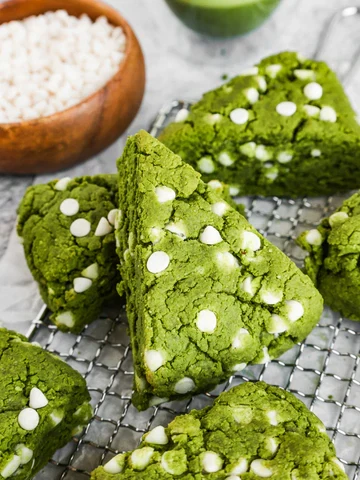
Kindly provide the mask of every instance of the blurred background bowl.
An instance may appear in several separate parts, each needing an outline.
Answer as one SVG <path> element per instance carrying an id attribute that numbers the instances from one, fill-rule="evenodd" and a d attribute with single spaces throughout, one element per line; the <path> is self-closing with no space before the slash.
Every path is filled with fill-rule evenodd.
<path id="1" fill-rule="evenodd" d="M 0 24 L 14 20 L 20 20 L 26 17 L 60 9 L 66 10 L 70 15 L 79 16 L 85 13 L 93 20 L 100 16 L 106 16 L 110 23 L 123 29 L 126 39 L 126 50 L 118 71 L 103 87 L 79 103 L 65 110 L 50 116 L 18 123 L 0 124 L 0 173 L 30 174 L 35 173 L 55 172 L 87 159 L 113 143 L 124 131 L 134 118 L 141 104 L 145 87 L 145 68 L 143 55 L 138 40 L 126 20 L 113 8 L 98 0 L 8 0 L 0 4 Z"/>

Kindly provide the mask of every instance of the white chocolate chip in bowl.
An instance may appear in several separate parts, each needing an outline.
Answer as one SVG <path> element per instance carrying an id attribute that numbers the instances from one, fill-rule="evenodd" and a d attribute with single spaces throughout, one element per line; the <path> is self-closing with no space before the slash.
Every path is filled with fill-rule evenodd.
<path id="1" fill-rule="evenodd" d="M 145 362 L 148 367 L 150 371 L 154 372 L 164 365 L 165 361 L 164 357 L 161 352 L 160 352 L 156 350 L 146 350 L 144 354 L 145 360 Z"/>
<path id="2" fill-rule="evenodd" d="M 200 243 L 201 242 L 208 245 L 214 245 L 219 243 L 223 241 L 221 236 L 218 230 L 212 226 L 207 226 L 200 235 L 199 240 L 200 238 Z"/>
<path id="3" fill-rule="evenodd" d="M 81 218 L 74 220 L 70 226 L 70 231 L 73 236 L 78 237 L 82 237 L 86 236 L 90 233 L 91 229 L 91 225 L 89 221 L 85 219 Z"/>
<path id="4" fill-rule="evenodd" d="M 168 187 L 164 186 L 159 186 L 155 188 L 155 193 L 160 204 L 165 203 L 174 200 L 176 197 L 176 192 L 172 189 Z"/>
<path id="5" fill-rule="evenodd" d="M 167 269 L 170 263 L 170 258 L 165 252 L 161 251 L 158 251 L 151 254 L 147 261 L 147 268 L 150 273 L 154 273 L 155 274 L 160 273 Z"/>
<path id="6" fill-rule="evenodd" d="M 230 118 L 232 122 L 238 125 L 242 125 L 248 122 L 249 118 L 249 113 L 246 109 L 242 108 L 238 108 L 233 110 L 230 114 Z"/>
<path id="7" fill-rule="evenodd" d="M 320 246 L 322 244 L 323 240 L 321 233 L 316 229 L 312 229 L 308 231 L 305 237 L 306 242 L 310 245 L 316 246 Z"/>
<path id="8" fill-rule="evenodd" d="M 96 236 L 104 236 L 112 232 L 113 228 L 112 226 L 107 219 L 108 218 L 102 217 L 101 217 L 94 234 Z"/>
<path id="9" fill-rule="evenodd" d="M 195 385 L 194 381 L 190 378 L 188 377 L 184 377 L 175 384 L 174 391 L 179 394 L 185 394 L 190 392 L 194 390 L 195 389 Z"/>
<path id="10" fill-rule="evenodd" d="M 29 405 L 31 408 L 35 409 L 39 409 L 44 407 L 48 405 L 48 401 L 46 397 L 42 391 L 36 387 L 33 387 L 30 392 Z"/>
<path id="11" fill-rule="evenodd" d="M 267 478 L 272 476 L 273 472 L 270 468 L 266 467 L 265 462 L 264 460 L 260 459 L 255 459 L 257 460 L 253 460 L 250 466 L 251 471 L 256 475 L 263 478 Z"/>
<path id="12" fill-rule="evenodd" d="M 164 445 L 168 444 L 169 440 L 164 427 L 162 426 L 158 426 L 153 429 L 145 436 L 144 441 L 147 443 L 158 445 Z"/>
<path id="13" fill-rule="evenodd" d="M 201 454 L 201 463 L 203 471 L 207 473 L 213 473 L 217 472 L 222 469 L 223 465 L 223 461 L 221 457 L 216 453 L 212 451 L 208 451 Z"/>
<path id="14" fill-rule="evenodd" d="M 278 114 L 285 117 L 289 117 L 293 116 L 296 112 L 297 111 L 297 107 L 295 103 L 288 101 L 287 101 L 279 103 L 276 107 L 276 110 Z"/>
<path id="15" fill-rule="evenodd" d="M 212 310 L 204 309 L 206 310 L 201 310 L 197 315 L 196 325 L 199 330 L 204 333 L 213 333 L 215 330 L 217 323 L 217 318 L 214 312 L 210 311 Z"/>
<path id="16" fill-rule="evenodd" d="M 32 431 L 38 426 L 40 419 L 39 415 L 35 409 L 31 408 L 25 408 L 19 413 L 18 418 L 18 422 L 21 428 L 27 431 Z"/>
<path id="17" fill-rule="evenodd" d="M 80 207 L 79 203 L 76 199 L 70 198 L 63 200 L 61 204 L 60 205 L 60 212 L 66 216 L 72 216 L 78 213 Z"/>
<path id="18" fill-rule="evenodd" d="M 78 293 L 82 293 L 89 289 L 92 285 L 92 280 L 88 278 L 82 277 L 75 277 L 73 281 L 73 287 L 75 292 Z"/>

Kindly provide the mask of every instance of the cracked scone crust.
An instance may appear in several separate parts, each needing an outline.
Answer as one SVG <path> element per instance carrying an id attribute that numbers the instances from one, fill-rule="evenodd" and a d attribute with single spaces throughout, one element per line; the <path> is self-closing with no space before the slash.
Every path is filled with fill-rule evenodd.
<path id="1" fill-rule="evenodd" d="M 204 391 L 226 379 L 235 371 L 241 370 L 249 363 L 264 363 L 280 355 L 305 337 L 315 325 L 322 311 L 322 299 L 310 280 L 279 250 L 264 238 L 236 211 L 200 180 L 200 174 L 146 132 L 141 132 L 128 140 L 123 156 L 118 162 L 120 185 L 120 207 L 123 213 L 117 233 L 122 281 L 120 289 L 125 288 L 127 295 L 127 307 L 135 368 L 135 393 L 132 399 L 139 409 L 176 397 Z"/>
<path id="2" fill-rule="evenodd" d="M 296 480 L 306 479 L 317 480 L 347 480 L 344 468 L 336 456 L 334 447 L 327 435 L 323 424 L 305 405 L 291 394 L 276 387 L 261 382 L 240 385 L 219 396 L 213 406 L 178 417 L 165 428 L 157 426 L 144 436 L 138 450 L 118 455 L 104 466 L 97 469 L 92 473 L 91 480 L 169 479 L 178 478 L 189 480 L 205 478 L 211 480 L 252 480 L 264 478 L 275 480 L 291 479 Z"/>
<path id="3" fill-rule="evenodd" d="M 65 445 L 73 435 L 80 432 L 92 416 L 92 410 L 89 404 L 90 397 L 84 380 L 79 373 L 55 356 L 45 351 L 40 347 L 27 342 L 26 338 L 14 332 L 0 329 L 0 375 L 2 387 L 0 394 L 0 478 L 15 478 L 19 480 L 29 480 L 44 466 L 56 449 Z"/>
<path id="4" fill-rule="evenodd" d="M 47 184 L 33 186 L 28 189 L 18 209 L 18 232 L 23 241 L 26 259 L 31 272 L 38 284 L 43 300 L 53 312 L 51 319 L 63 331 L 80 332 L 85 325 L 96 319 L 104 303 L 116 294 L 116 285 L 119 279 L 115 249 L 114 224 L 118 205 L 116 175 L 98 175 L 91 177 L 80 177 L 72 180 L 67 178 L 53 181 Z"/>
<path id="5" fill-rule="evenodd" d="M 329 217 L 324 219 L 318 228 L 303 232 L 298 239 L 298 243 L 310 254 L 305 258 L 305 270 L 321 293 L 326 304 L 346 317 L 356 321 L 360 321 L 360 300 L 359 296 L 360 284 L 360 269 L 359 265 L 360 251 L 360 194 L 356 193 L 348 199 Z"/>
<path id="6" fill-rule="evenodd" d="M 360 173 L 360 129 L 354 112 L 337 77 L 325 63 L 301 58 L 295 53 L 286 52 L 263 59 L 260 64 L 215 90 L 206 93 L 200 101 L 193 105 L 188 115 L 182 111 L 175 122 L 168 126 L 160 136 L 161 141 L 201 173 L 205 181 L 216 177 L 244 195 L 249 194 L 291 196 L 332 194 L 337 191 L 345 191 L 358 187 L 357 179 Z"/>

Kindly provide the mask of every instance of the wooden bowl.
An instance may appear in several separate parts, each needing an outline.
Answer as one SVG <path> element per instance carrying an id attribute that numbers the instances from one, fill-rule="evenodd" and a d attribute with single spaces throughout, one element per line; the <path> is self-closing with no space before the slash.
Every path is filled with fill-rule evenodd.
<path id="1" fill-rule="evenodd" d="M 133 120 L 141 104 L 145 86 L 145 68 L 143 55 L 136 36 L 127 22 L 116 10 L 98 0 L 7 0 L 0 4 L 0 24 L 53 10 L 64 9 L 71 15 L 79 16 L 85 12 L 93 20 L 102 15 L 106 16 L 113 25 L 122 27 L 127 39 L 125 55 L 117 73 L 111 78 L 105 86 L 79 103 L 65 110 L 50 116 L 18 123 L 0 124 L 0 173 L 32 174 L 58 171 L 91 157 L 115 141 Z"/>

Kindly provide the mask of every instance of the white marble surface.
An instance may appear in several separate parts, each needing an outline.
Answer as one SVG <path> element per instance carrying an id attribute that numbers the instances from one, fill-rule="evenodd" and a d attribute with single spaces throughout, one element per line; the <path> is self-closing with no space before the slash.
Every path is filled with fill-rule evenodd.
<path id="1" fill-rule="evenodd" d="M 288 49 L 297 50 L 308 56 L 313 54 L 321 32 L 334 11 L 349 4 L 349 0 L 283 0 L 276 12 L 261 28 L 244 37 L 226 41 L 207 40 L 186 29 L 171 13 L 163 0 L 111 0 L 110 3 L 128 19 L 137 34 L 145 54 L 147 73 L 147 87 L 142 106 L 135 120 L 120 140 L 100 155 L 60 175 L 78 175 L 114 171 L 116 158 L 120 155 L 127 136 L 143 128 L 147 128 L 161 106 L 173 99 L 193 100 L 199 97 L 201 93 L 221 83 L 223 74 L 234 75 L 269 54 Z M 17 206 L 28 184 L 47 182 L 53 175 L 36 177 L 26 176 L 21 177 L 5 176 L 0 177 L 0 259 L 0 322 L 5 310 L 13 316 L 21 316 L 25 310 L 15 308 L 16 302 L 24 296 L 29 298 L 26 307 L 29 315 L 38 305 L 33 296 L 33 284 L 24 268 L 21 249 L 16 244 L 16 237 L 13 232 Z M 331 57 L 334 64 L 340 59 L 343 64 L 354 48 L 360 44 L 360 30 L 354 20 L 349 20 L 344 28 L 337 30 L 330 45 L 324 53 L 325 59 Z M 348 89 L 355 105 L 360 103 L 356 97 L 357 77 L 355 76 Z"/>

